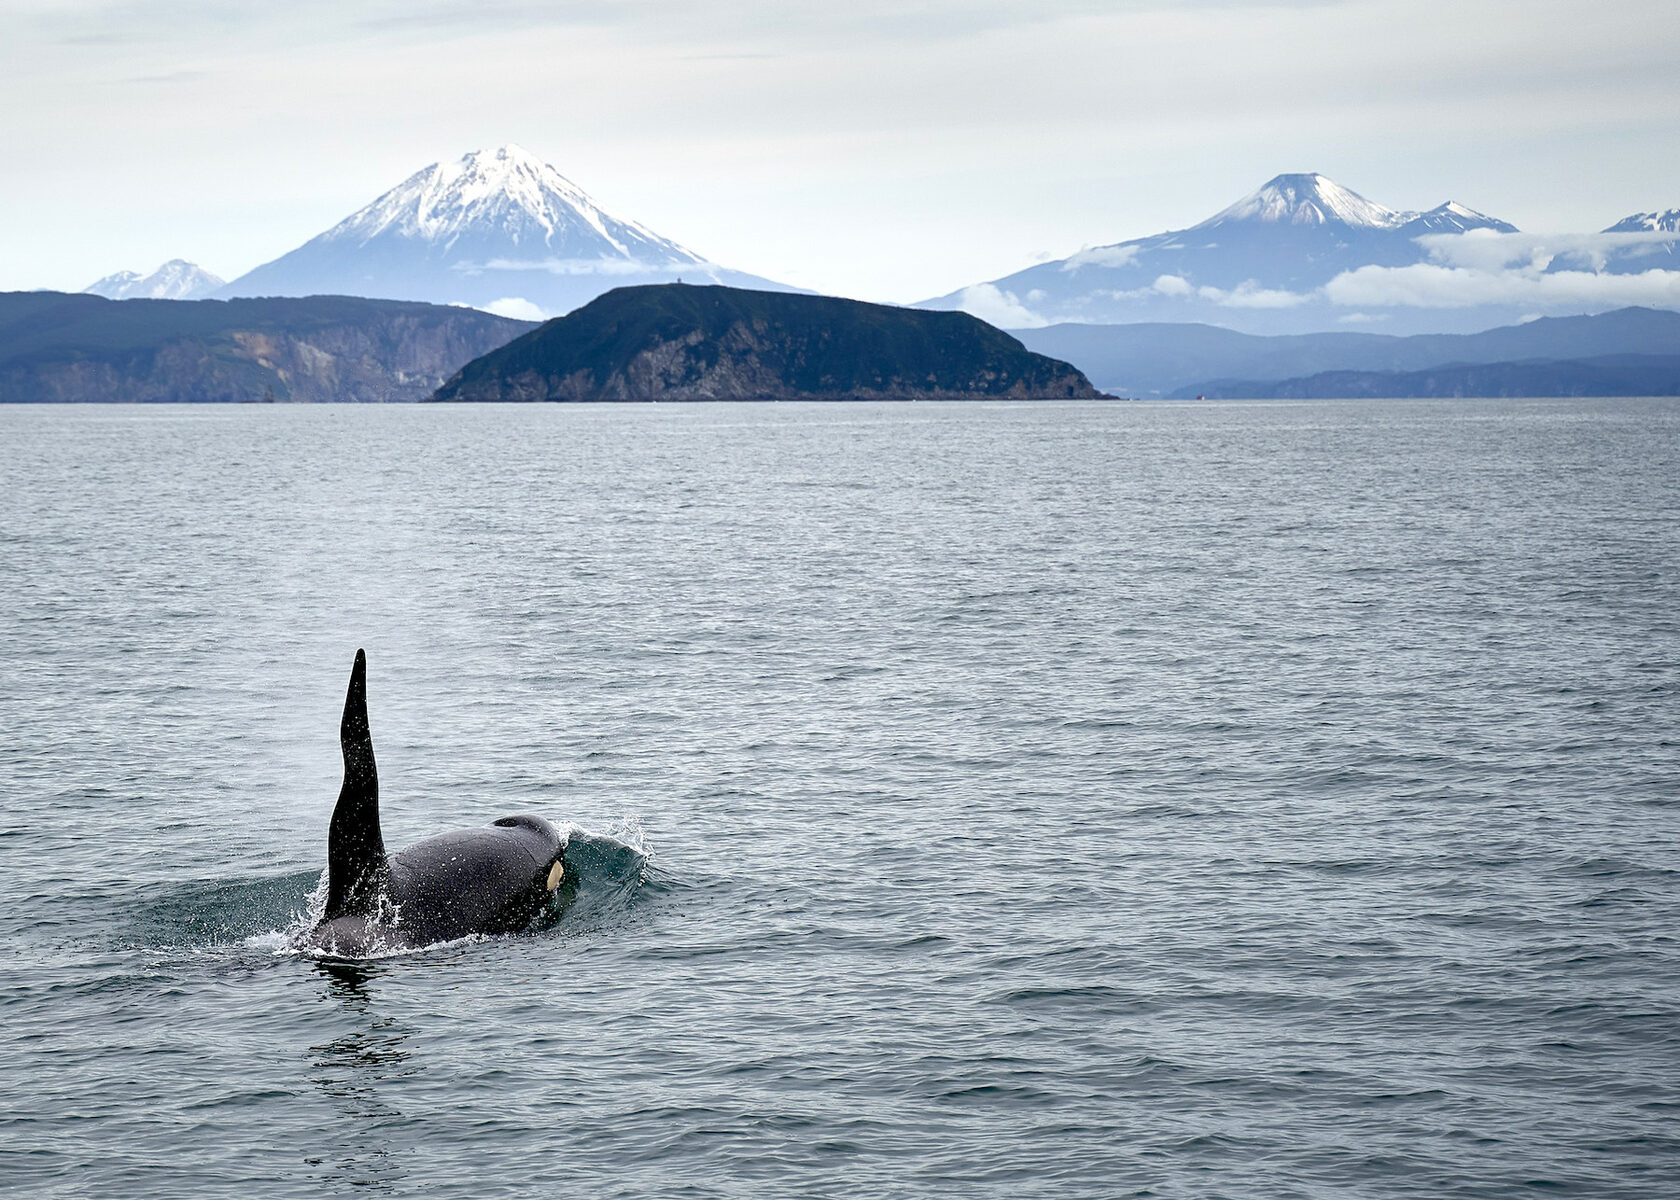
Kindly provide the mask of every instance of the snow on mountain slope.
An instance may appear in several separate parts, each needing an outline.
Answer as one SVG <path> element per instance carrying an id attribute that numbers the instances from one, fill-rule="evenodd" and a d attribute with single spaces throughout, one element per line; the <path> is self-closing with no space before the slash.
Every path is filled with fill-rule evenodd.
<path id="1" fill-rule="evenodd" d="M 1611 233 L 1680 232 L 1680 207 L 1662 212 L 1640 213 L 1632 215 L 1608 227 L 1604 232 Z"/>
<path id="2" fill-rule="evenodd" d="M 120 271 L 107 276 L 86 287 L 82 292 L 112 299 L 140 298 L 186 300 L 206 298 L 226 284 L 224 280 L 185 260 L 175 259 L 165 263 L 148 276 L 131 271 Z"/>
<path id="3" fill-rule="evenodd" d="M 320 240 L 362 247 L 382 236 L 394 236 L 447 249 L 462 241 L 496 236 L 511 246 L 543 256 L 659 264 L 700 265 L 702 258 L 636 223 L 615 218 L 600 208 L 583 190 L 524 149 L 512 144 L 493 150 L 476 151 L 453 163 L 438 163 L 425 168 L 320 236 Z"/>
<path id="4" fill-rule="evenodd" d="M 783 285 L 724 268 L 633 221 L 613 216 L 553 167 L 514 144 L 428 166 L 301 247 L 233 281 L 220 294 L 230 296 L 336 293 L 470 305 L 516 316 L 558 315 L 620 285 L 683 280 L 785 290 Z"/>
<path id="5" fill-rule="evenodd" d="M 1425 212 L 1395 210 L 1374 202 L 1318 173 L 1279 175 L 1248 196 L 1189 228 L 1098 247 L 924 302 L 927 307 L 965 309 L 983 318 L 1017 328 L 1054 323 L 1203 322 L 1256 333 L 1291 333 L 1348 327 L 1347 318 L 1383 320 L 1391 333 L 1454 329 L 1454 319 L 1438 309 L 1409 328 L 1386 309 L 1377 319 L 1330 303 L 1321 290 L 1334 279 L 1363 269 L 1398 270 L 1430 263 L 1434 251 L 1420 239 L 1456 235 L 1490 236 L 1516 233 L 1515 226 L 1452 201 Z"/>
<path id="6" fill-rule="evenodd" d="M 1476 230 L 1490 230 L 1502 233 L 1516 233 L 1516 226 L 1451 201 L 1425 212 L 1401 215 L 1409 218 L 1399 228 L 1411 237 L 1426 233 L 1461 233 Z"/>
<path id="7" fill-rule="evenodd" d="M 1268 224 L 1321 225 L 1335 222 L 1358 228 L 1391 229 L 1404 224 L 1416 214 L 1401 213 L 1372 202 L 1319 174 L 1285 174 L 1274 178 L 1254 193 L 1192 228 L 1197 230 L 1210 229 L 1235 222 L 1256 222 Z"/>

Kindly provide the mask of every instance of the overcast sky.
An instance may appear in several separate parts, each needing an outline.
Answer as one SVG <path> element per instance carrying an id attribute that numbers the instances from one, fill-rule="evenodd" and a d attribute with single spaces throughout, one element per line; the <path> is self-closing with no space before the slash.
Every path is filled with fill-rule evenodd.
<path id="1" fill-rule="evenodd" d="M 229 279 L 302 243 L 429 162 L 512 140 L 541 155 L 604 205 L 720 263 L 790 283 L 867 299 L 913 301 L 1092 246 L 1184 226 L 1206 217 L 1280 172 L 1318 171 L 1391 208 L 1426 208 L 1451 198 L 1534 231 L 1597 230 L 1632 212 L 1680 206 L 1680 5 L 1673 0 L 1108 0 L 847 0 L 843 3 L 460 0 L 0 0 L 1 288 L 81 288 L 102 275 L 183 256 Z"/>

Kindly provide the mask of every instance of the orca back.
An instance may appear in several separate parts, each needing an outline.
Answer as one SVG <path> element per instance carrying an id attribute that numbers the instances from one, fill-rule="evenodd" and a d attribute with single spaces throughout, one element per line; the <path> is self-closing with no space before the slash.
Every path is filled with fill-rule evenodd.
<path id="1" fill-rule="evenodd" d="M 547 821 L 532 817 L 503 818 L 491 826 L 446 832 L 410 845 L 391 857 L 387 893 L 394 909 L 396 925 L 407 939 L 420 943 L 443 942 L 475 933 L 510 933 L 525 928 L 548 901 L 550 871 L 561 858 L 565 842 Z"/>

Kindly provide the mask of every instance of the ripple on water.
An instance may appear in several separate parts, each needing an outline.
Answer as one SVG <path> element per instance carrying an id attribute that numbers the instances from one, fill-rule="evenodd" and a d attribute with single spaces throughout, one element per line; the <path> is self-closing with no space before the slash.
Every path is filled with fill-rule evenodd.
<path id="1" fill-rule="evenodd" d="M 1668 1195 L 1677 1157 L 1680 761 L 1669 702 L 1680 685 L 1677 410 L 1657 401 L 1387 404 L 758 406 L 0 411 L 8 603 L 0 607 L 1 803 L 0 1178 L 40 1196 L 311 1195 L 471 1196 L 545 1188 L 595 1195 L 1461 1197 Z M 364 645 L 389 844 L 523 810 L 575 824 L 576 894 L 527 933 L 352 964 L 291 954 L 288 936 L 316 906 L 345 669 Z"/>

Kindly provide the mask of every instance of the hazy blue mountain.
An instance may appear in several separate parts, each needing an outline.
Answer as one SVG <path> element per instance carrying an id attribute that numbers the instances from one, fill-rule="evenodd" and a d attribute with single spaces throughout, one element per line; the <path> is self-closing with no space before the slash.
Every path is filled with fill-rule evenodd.
<path id="1" fill-rule="evenodd" d="M 1449 364 L 1413 372 L 1335 371 L 1279 381 L 1231 381 L 1185 389 L 1181 397 L 1272 399 L 1611 396 L 1680 396 L 1680 356 L 1625 355 L 1579 360 L 1546 360 L 1476 364 Z"/>
<path id="2" fill-rule="evenodd" d="M 1418 239 L 1443 235 L 1517 233 L 1513 225 L 1450 201 L 1425 212 L 1400 212 L 1372 202 L 1318 174 L 1279 175 L 1254 193 L 1190 228 L 1081 251 L 1074 255 L 923 302 L 925 308 L 961 308 L 1013 328 L 1045 321 L 1060 323 L 1202 322 L 1262 333 L 1306 332 L 1331 327 L 1348 314 L 1315 293 L 1337 276 L 1366 267 L 1406 267 L 1430 261 L 1430 253 Z M 1438 310 L 1423 319 L 1432 326 L 1455 318 Z M 1485 314 L 1472 319 L 1484 326 L 1493 323 Z"/>
<path id="3" fill-rule="evenodd" d="M 118 302 L 88 294 L 0 292 L 0 402 L 61 402 L 410 401 L 422 398 L 466 362 L 530 329 L 531 325 L 466 308 L 339 296 L 185 301 L 134 299 Z"/>
<path id="4" fill-rule="evenodd" d="M 192 300 L 208 297 L 226 284 L 221 278 L 186 260 L 174 259 L 165 263 L 148 275 L 130 271 L 120 271 L 106 276 L 85 288 L 82 292 L 112 299 L 126 299 L 141 298 L 167 300 Z"/>
<path id="5" fill-rule="evenodd" d="M 434 399 L 473 401 L 648 401 L 652 400 L 1094 398 L 1100 395 L 1083 375 L 1066 363 L 1027 351 L 1017 339 L 967 314 L 925 311 L 828 297 L 705 286 L 662 285 L 618 289 L 471 362 L 439 390 Z"/>
<path id="6" fill-rule="evenodd" d="M 720 266 L 636 223 L 609 214 L 559 172 L 516 145 L 471 152 L 456 162 L 432 164 L 299 248 L 234 280 L 218 293 L 223 296 L 342 294 L 470 305 L 520 317 L 552 316 L 572 310 L 613 287 L 680 279 L 789 291 L 782 285 Z"/>
<path id="7" fill-rule="evenodd" d="M 1604 314 L 1551 318 L 1469 334 L 1397 336 L 1342 332 L 1260 337 L 1210 325 L 1060 325 L 1014 332 L 1029 349 L 1074 363 L 1103 390 L 1133 397 L 1224 389 L 1222 381 L 1273 382 L 1332 371 L 1413 372 L 1452 363 L 1471 364 L 1546 359 L 1583 360 L 1625 355 L 1680 356 L 1680 312 L 1635 307 Z"/>

